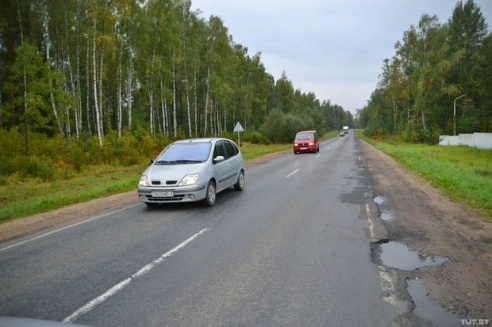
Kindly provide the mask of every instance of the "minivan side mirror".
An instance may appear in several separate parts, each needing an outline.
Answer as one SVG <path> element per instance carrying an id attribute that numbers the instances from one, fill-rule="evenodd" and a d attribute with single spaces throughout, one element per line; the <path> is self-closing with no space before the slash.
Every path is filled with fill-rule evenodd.
<path id="1" fill-rule="evenodd" d="M 218 156 L 213 159 L 214 163 L 223 161 L 225 160 L 224 156 Z"/>

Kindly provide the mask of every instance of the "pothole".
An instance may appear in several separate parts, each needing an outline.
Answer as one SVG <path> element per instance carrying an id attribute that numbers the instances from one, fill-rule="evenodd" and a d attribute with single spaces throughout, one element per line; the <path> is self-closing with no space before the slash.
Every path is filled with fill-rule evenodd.
<path id="1" fill-rule="evenodd" d="M 386 197 L 385 197 L 381 195 L 379 196 L 374 197 L 373 201 L 378 205 L 379 205 L 383 204 L 386 200 Z"/>
<path id="2" fill-rule="evenodd" d="M 384 208 L 387 200 L 385 196 L 381 195 L 374 197 L 373 200 L 378 207 L 380 211 L 380 213 L 379 218 L 385 221 L 391 220 L 395 217 L 393 213 L 390 209 L 386 208 Z"/>
<path id="3" fill-rule="evenodd" d="M 442 264 L 448 260 L 444 257 L 429 255 L 420 255 L 418 252 L 412 251 L 404 244 L 393 242 L 389 242 L 379 245 L 381 246 L 380 261 L 387 267 L 410 271 L 419 268 L 429 266 Z"/>
<path id="4" fill-rule="evenodd" d="M 431 322 L 437 327 L 446 326 L 444 327 L 453 326 L 462 326 L 460 318 L 442 307 L 429 300 L 426 288 L 422 280 L 412 279 L 407 281 L 407 290 L 415 305 L 414 314 L 421 318 Z"/>
<path id="5" fill-rule="evenodd" d="M 385 210 L 381 212 L 380 217 L 381 219 L 385 221 L 391 220 L 395 217 L 394 216 L 392 212 L 392 211 L 389 210 Z"/>

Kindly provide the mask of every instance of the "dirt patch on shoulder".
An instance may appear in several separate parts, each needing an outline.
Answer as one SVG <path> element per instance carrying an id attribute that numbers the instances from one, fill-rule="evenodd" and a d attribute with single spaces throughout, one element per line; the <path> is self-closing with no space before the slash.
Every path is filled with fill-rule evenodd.
<path id="1" fill-rule="evenodd" d="M 433 255 L 442 256 L 448 259 L 445 264 L 418 269 L 407 273 L 409 277 L 422 278 L 429 293 L 430 298 L 452 312 L 474 319 L 492 319 L 492 231 L 492 225 L 485 222 L 485 217 L 466 205 L 453 202 L 432 186 L 404 169 L 390 157 L 364 142 L 359 141 L 359 145 L 373 179 L 373 189 L 375 196 L 384 196 L 394 218 L 385 221 L 391 240 L 404 244 L 423 255 Z"/>
<path id="2" fill-rule="evenodd" d="M 80 218 L 103 213 L 107 211 L 116 210 L 132 203 L 138 203 L 138 198 L 136 190 L 123 193 L 68 206 L 48 212 L 14 220 L 0 224 L 0 242 L 13 239 L 52 227 L 75 220 Z"/>

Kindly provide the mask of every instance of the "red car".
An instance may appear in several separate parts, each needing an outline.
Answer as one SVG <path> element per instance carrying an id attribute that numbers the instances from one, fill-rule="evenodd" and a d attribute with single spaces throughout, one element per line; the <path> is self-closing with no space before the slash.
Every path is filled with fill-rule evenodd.
<path id="1" fill-rule="evenodd" d="M 313 130 L 309 130 L 307 131 L 299 131 L 296 136 L 294 140 L 294 146 L 293 150 L 295 154 L 303 152 L 312 152 L 314 153 L 319 152 L 319 146 L 318 135 L 317 131 Z"/>

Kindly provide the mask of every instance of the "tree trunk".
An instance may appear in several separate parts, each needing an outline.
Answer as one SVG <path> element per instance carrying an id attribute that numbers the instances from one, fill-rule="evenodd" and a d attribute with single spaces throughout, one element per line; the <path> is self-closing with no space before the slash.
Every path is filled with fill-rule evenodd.
<path id="1" fill-rule="evenodd" d="M 176 99 L 176 92 L 175 73 L 175 64 L 173 60 L 173 121 L 174 137 L 177 137 L 177 111 L 176 104 L 177 106 Z"/>
<path id="2" fill-rule="evenodd" d="M 148 93 L 149 101 L 149 115 L 150 133 L 153 137 L 155 135 L 154 124 L 154 118 L 153 99 L 153 94 L 152 89 L 149 89 L 149 95 Z"/>
<path id="3" fill-rule="evenodd" d="M 151 71 L 148 82 L 149 94 L 148 93 L 149 101 L 149 111 L 150 131 L 151 135 L 153 136 L 155 135 L 154 116 L 154 110 L 153 101 L 154 103 L 153 96 L 153 84 L 154 74 L 155 54 L 155 49 L 152 58 Z"/>
<path id="4" fill-rule="evenodd" d="M 163 131 L 166 136 L 168 136 L 169 126 L 168 122 L 167 103 L 165 98 L 164 85 L 162 80 L 160 80 L 160 101 L 161 105 L 162 125 Z"/>
<path id="5" fill-rule="evenodd" d="M 87 37 L 86 58 L 86 115 L 87 127 L 89 135 L 92 136 L 91 118 L 90 111 L 91 106 L 90 97 L 90 88 L 91 90 L 90 83 L 90 42 L 89 37 Z"/>
<path id="6" fill-rule="evenodd" d="M 122 133 L 122 59 L 123 45 L 120 47 L 118 63 L 117 76 L 117 123 L 118 137 L 120 137 L 121 139 Z"/>
<path id="7" fill-rule="evenodd" d="M 59 117 L 57 108 L 54 96 L 52 89 L 52 81 L 50 71 L 51 73 L 51 64 L 50 51 L 51 41 L 49 35 L 49 19 L 47 9 L 47 4 L 45 1 L 42 15 L 43 23 L 42 21 L 43 27 L 43 42 L 45 47 L 46 55 L 47 66 L 49 71 L 48 74 L 48 84 L 50 88 L 50 92 L 49 96 L 52 109 L 56 123 L 61 134 L 64 135 L 63 127 Z"/>
<path id="8" fill-rule="evenodd" d="M 27 113 L 27 73 L 25 67 L 26 64 L 24 62 L 23 69 L 23 91 L 24 113 Z M 27 115 L 26 114 L 25 127 L 25 140 L 24 138 L 25 144 L 25 154 L 29 156 L 29 142 L 28 138 L 29 126 Z M 21 40 L 21 46 L 23 43 L 23 31 L 20 8 L 18 0 L 16 0 L 17 7 L 18 11 L 18 17 L 19 25 Z"/>
<path id="9" fill-rule="evenodd" d="M 93 47 L 93 78 L 94 104 L 96 116 L 96 121 L 97 133 L 100 147 L 103 148 L 102 131 L 100 110 L 99 107 L 98 100 L 97 75 L 97 67 L 96 44 L 96 25 L 97 27 L 96 19 L 94 19 L 94 24 Z"/>
<path id="10" fill-rule="evenodd" d="M 131 51 L 130 51 L 128 67 L 127 89 L 127 93 L 126 98 L 127 96 L 128 118 L 128 130 L 131 130 L 132 126 L 132 105 L 133 101 L 132 94 L 132 83 L 133 67 L 133 63 L 131 57 Z"/>
<path id="11" fill-rule="evenodd" d="M 197 75 L 196 66 L 195 64 L 194 81 L 194 91 L 195 89 L 194 96 L 194 120 L 195 136 L 198 137 L 199 137 L 198 128 L 198 95 Z"/>

